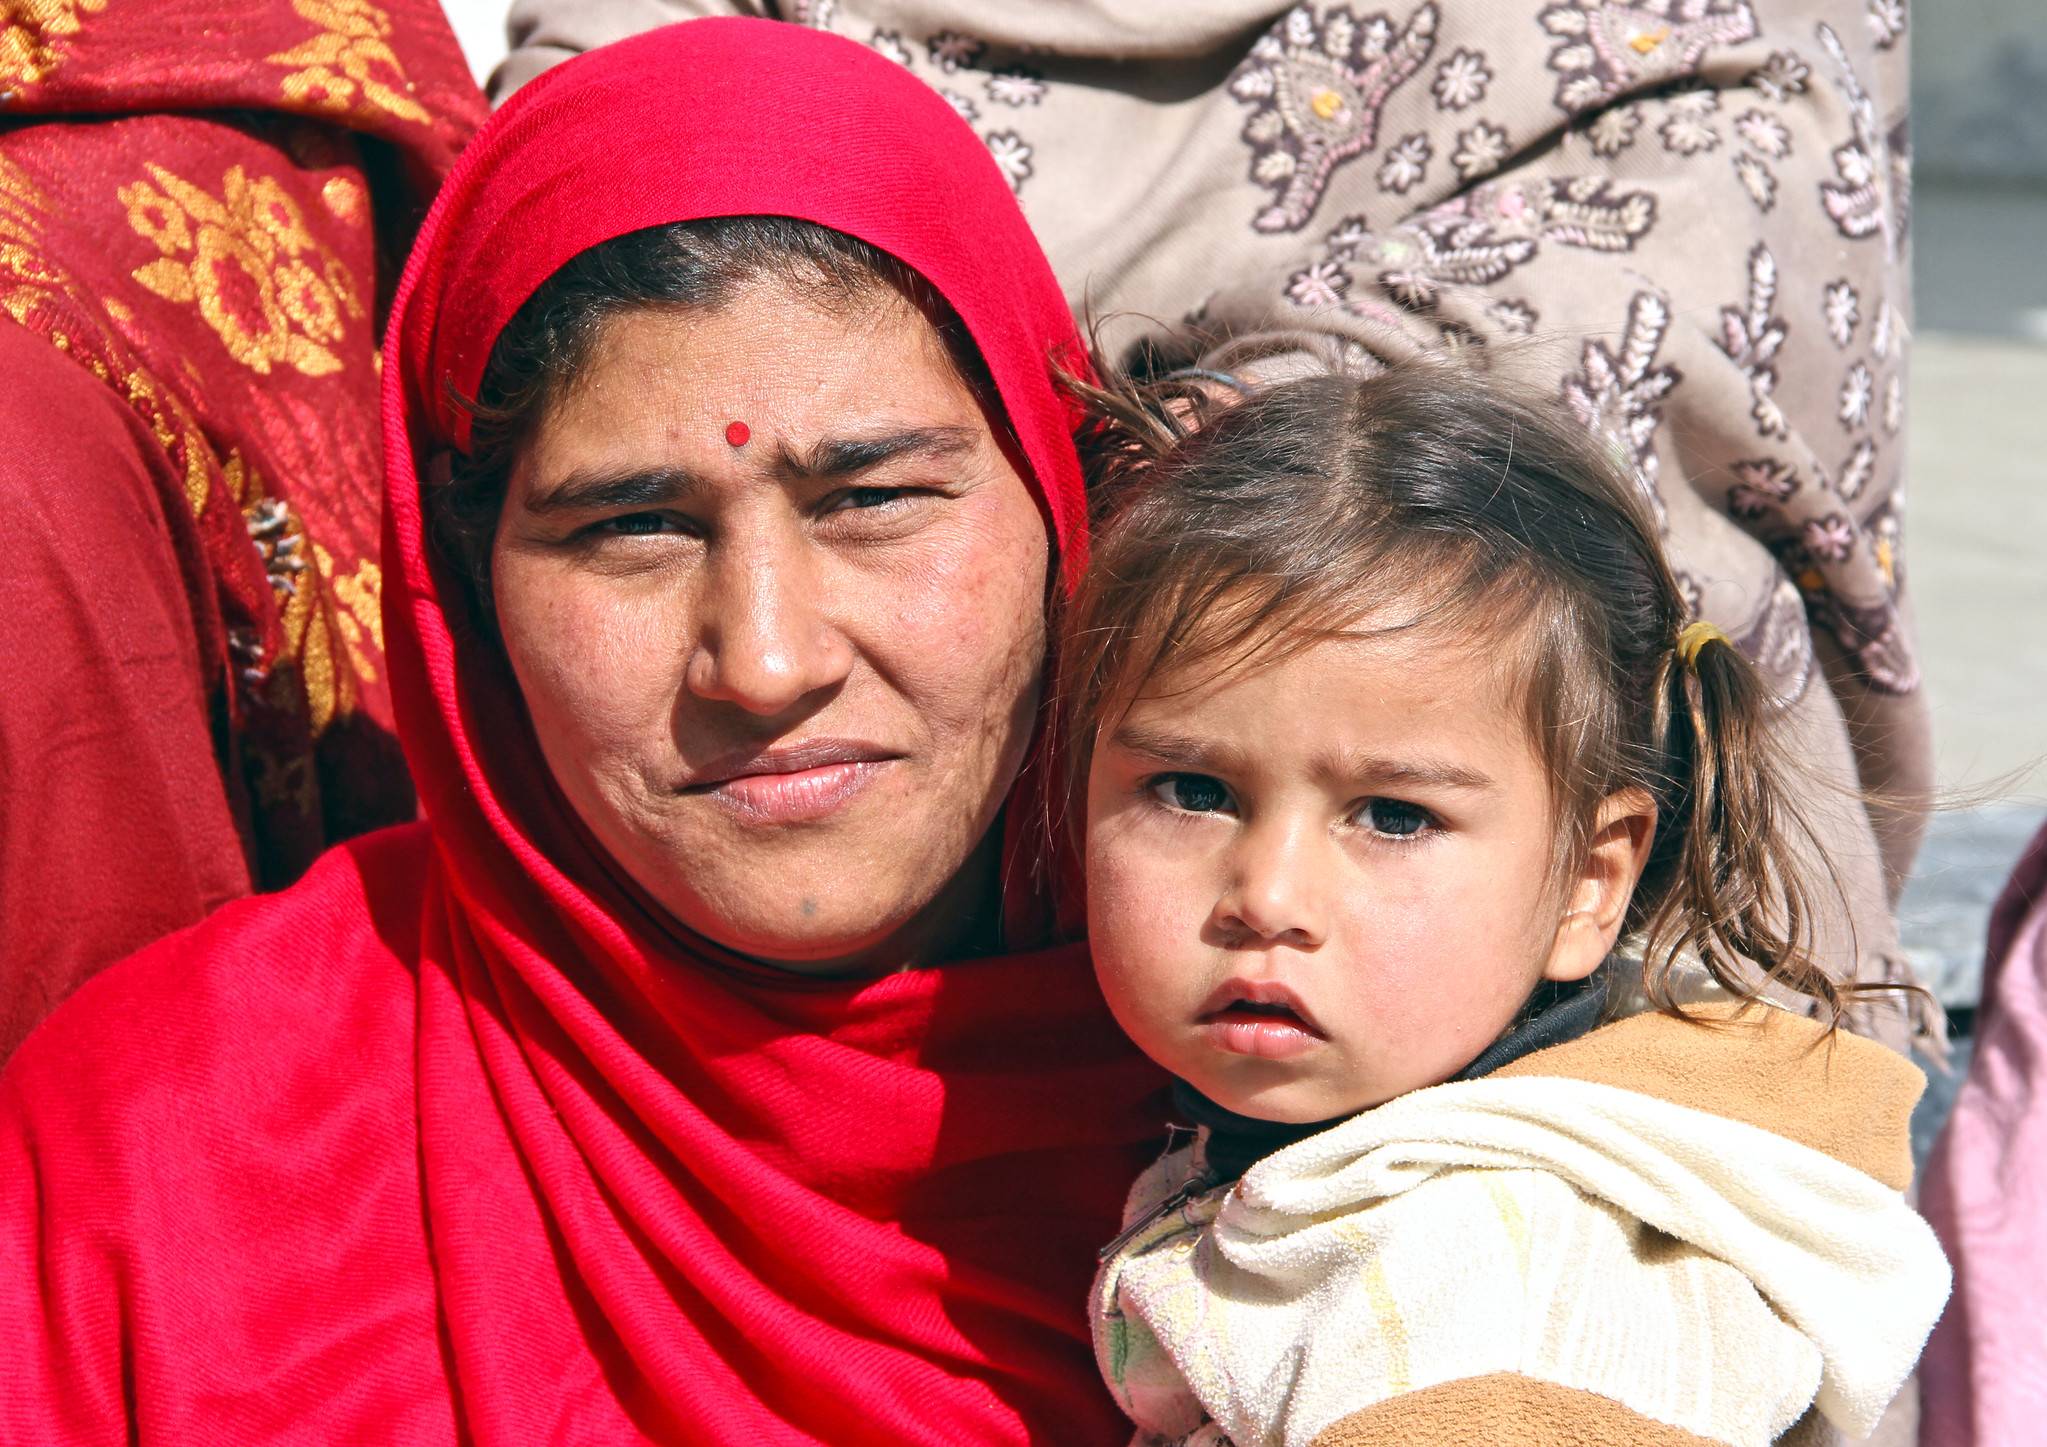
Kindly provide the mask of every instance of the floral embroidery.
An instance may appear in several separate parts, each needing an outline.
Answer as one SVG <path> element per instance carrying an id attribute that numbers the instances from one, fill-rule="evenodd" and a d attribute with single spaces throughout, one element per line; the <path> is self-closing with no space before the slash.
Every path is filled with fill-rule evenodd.
<path id="1" fill-rule="evenodd" d="M 1775 395 L 1778 376 L 1774 363 L 1789 332 L 1785 321 L 1774 313 L 1778 287 L 1778 267 L 1767 246 L 1759 242 L 1749 251 L 1749 287 L 1745 308 L 1723 307 L 1718 345 L 1748 381 L 1751 398 L 1751 415 L 1763 437 L 1788 438 L 1789 425 Z"/>
<path id="2" fill-rule="evenodd" d="M 1846 561 L 1852 553 L 1857 539 L 1857 531 L 1852 521 L 1841 513 L 1830 513 L 1821 517 L 1806 520 L 1801 531 L 1801 540 L 1807 552 L 1817 560 L 1837 563 Z"/>
<path id="3" fill-rule="evenodd" d="M 1595 339 L 1585 342 L 1579 372 L 1566 377 L 1562 385 L 1562 399 L 1588 429 L 1612 439 L 1633 466 L 1637 482 L 1662 525 L 1666 511 L 1657 485 L 1658 462 L 1654 441 L 1663 402 L 1682 378 L 1675 367 L 1657 364 L 1656 358 L 1671 323 L 1668 305 L 1657 293 L 1644 291 L 1632 298 L 1618 352 Z"/>
<path id="4" fill-rule="evenodd" d="M 986 143 L 997 164 L 1014 189 L 1020 192 L 1024 183 L 1034 174 L 1032 162 L 1033 148 L 1014 130 L 991 132 L 986 138 Z"/>
<path id="5" fill-rule="evenodd" d="M 1857 361 L 1844 378 L 1840 389 L 1837 414 L 1844 427 L 1854 430 L 1864 427 L 1868 421 L 1870 406 L 1874 396 L 1874 381 L 1867 364 Z"/>
<path id="6" fill-rule="evenodd" d="M 1823 310 L 1828 333 L 1837 347 L 1844 349 L 1850 345 L 1860 320 L 1859 299 L 1855 288 L 1844 278 L 1826 286 L 1823 295 Z"/>
<path id="7" fill-rule="evenodd" d="M 313 377 L 338 371 L 343 364 L 329 346 L 342 338 L 347 320 L 362 320 L 367 313 L 345 264 L 313 240 L 296 203 L 272 177 L 249 178 L 239 165 L 226 172 L 220 199 L 155 164 L 146 166 L 151 178 L 118 189 L 132 228 L 156 247 L 160 258 L 137 269 L 133 277 L 151 292 L 176 304 L 194 303 L 233 357 L 264 375 L 280 362 Z"/>
<path id="8" fill-rule="evenodd" d="M 1888 255 L 1893 255 L 1905 228 L 1905 208 L 1909 192 L 1909 160 L 1901 130 L 1889 138 L 1879 131 L 1874 102 L 1862 86 L 1843 45 L 1832 28 L 1822 22 L 1816 29 L 1837 70 L 1852 122 L 1852 138 L 1831 153 L 1839 182 L 1820 182 L 1822 205 L 1840 233 L 1853 240 L 1881 234 Z"/>
<path id="9" fill-rule="evenodd" d="M 984 42 L 970 35 L 948 30 L 933 35 L 928 42 L 928 51 L 931 61 L 947 74 L 952 74 L 963 68 L 971 68 L 977 65 L 986 48 Z"/>
<path id="10" fill-rule="evenodd" d="M 1539 22 L 1556 41 L 1547 65 L 1560 76 L 1554 103 L 1570 113 L 1595 108 L 1632 89 L 1663 83 L 1677 76 L 1695 72 L 1709 49 L 1750 40 L 1758 33 L 1755 17 L 1746 0 L 1562 0 L 1539 12 Z"/>
<path id="11" fill-rule="evenodd" d="M 0 0 L 0 100 L 11 99 L 12 90 L 41 82 L 63 62 L 62 43 L 81 32 L 81 14 L 95 14 L 104 10 L 108 0 Z"/>
<path id="12" fill-rule="evenodd" d="M 1736 517 L 1751 521 L 1774 514 L 1781 515 L 1785 504 L 1800 490 L 1802 483 L 1795 469 L 1775 458 L 1764 457 L 1737 462 L 1732 469 L 1738 481 L 1728 490 L 1727 499 L 1728 510 Z"/>
<path id="13" fill-rule="evenodd" d="M 1462 178 L 1468 181 L 1496 169 L 1508 153 L 1508 138 L 1505 130 L 1482 120 L 1457 136 L 1457 148 L 1450 158 Z"/>
<path id="14" fill-rule="evenodd" d="M 1310 310 L 1332 307 L 1340 304 L 1352 284 L 1352 274 L 1340 263 L 1333 261 L 1320 261 L 1290 276 L 1286 291 L 1287 298 L 1297 307 Z"/>
<path id="15" fill-rule="evenodd" d="M 1889 50 L 1902 38 L 1907 28 L 1907 8 L 1905 0 L 1867 0 L 1867 21 L 1874 43 L 1879 50 Z"/>
<path id="16" fill-rule="evenodd" d="M 1642 122 L 1641 108 L 1636 103 L 1605 108 L 1594 116 L 1586 129 L 1594 154 L 1603 158 L 1615 157 L 1632 145 Z"/>
<path id="17" fill-rule="evenodd" d="M 1791 155 L 1791 134 L 1779 119 L 1760 109 L 1749 109 L 1734 121 L 1734 132 L 1748 147 L 1764 158 L 1778 161 Z"/>
<path id="18" fill-rule="evenodd" d="M 1903 379 L 1898 373 L 1892 373 L 1887 380 L 1884 389 L 1882 419 L 1885 430 L 1890 436 L 1896 436 L 1903 427 L 1905 405 Z"/>
<path id="19" fill-rule="evenodd" d="M 1768 684 L 1779 709 L 1792 707 L 1802 696 L 1810 680 L 1814 659 L 1803 601 L 1796 586 L 1787 580 L 1781 580 L 1761 609 L 1753 627 L 1741 633 L 1735 640 L 1737 648 L 1751 659 Z"/>
<path id="20" fill-rule="evenodd" d="M 1262 35 L 1229 78 L 1229 93 L 1252 109 L 1242 134 L 1253 150 L 1249 177 L 1272 192 L 1272 202 L 1253 221 L 1259 232 L 1289 232 L 1303 228 L 1316 209 L 1336 167 L 1375 145 L 1380 116 L 1390 94 L 1418 70 L 1433 50 L 1439 17 L 1436 5 L 1428 0 L 1398 29 L 1384 12 L 1360 16 L 1346 6 L 1332 6 L 1320 18 L 1305 4 L 1289 11 L 1283 24 Z"/>
<path id="21" fill-rule="evenodd" d="M 1433 153 L 1425 134 L 1412 132 L 1388 150 L 1376 176 L 1380 189 L 1395 194 L 1404 194 L 1425 179 L 1427 165 Z"/>
<path id="22" fill-rule="evenodd" d="M 1843 465 L 1839 477 L 1834 484 L 1836 490 L 1843 499 L 1851 501 L 1860 497 L 1874 476 L 1876 453 L 1875 443 L 1865 437 L 1853 447 Z"/>
<path id="23" fill-rule="evenodd" d="M 1354 270 L 1377 266 L 1377 284 L 1397 307 L 1416 314 L 1434 311 L 1443 288 L 1490 286 L 1535 257 L 1542 242 L 1604 252 L 1628 251 L 1653 227 L 1657 204 L 1649 192 L 1616 192 L 1604 176 L 1481 185 L 1426 211 L 1382 236 L 1371 231 L 1361 216 L 1346 217 L 1324 238 L 1326 261 L 1291 276 L 1287 296 L 1298 306 L 1329 306 L 1343 300 L 1345 310 L 1363 316 L 1377 310 L 1370 299 L 1351 295 Z M 1535 312 L 1518 302 L 1506 315 L 1511 323 L 1525 318 L 1531 331 Z"/>
<path id="24" fill-rule="evenodd" d="M 1778 185 L 1776 178 L 1766 163 L 1750 152 L 1744 151 L 1734 157 L 1733 164 L 1738 180 L 1759 210 L 1766 213 L 1774 207 Z"/>
<path id="25" fill-rule="evenodd" d="M 941 89 L 938 93 L 953 109 L 962 120 L 972 126 L 978 119 L 979 113 L 977 105 L 971 98 L 952 89 Z"/>
<path id="26" fill-rule="evenodd" d="M 1606 177 L 1593 175 L 1532 182 L 1497 183 L 1479 187 L 1424 214 L 1424 223 L 1434 224 L 1465 218 L 1489 225 L 1492 237 L 1525 236 L 1596 251 L 1617 252 L 1630 250 L 1652 227 L 1657 213 L 1654 194 L 1644 191 L 1616 191 Z M 1462 247 L 1477 244 L 1480 237 L 1462 232 L 1453 239 Z"/>
<path id="27" fill-rule="evenodd" d="M 1766 213 L 1773 209 L 1778 191 L 1778 180 L 1769 163 L 1789 158 L 1792 148 L 1790 130 L 1775 116 L 1759 107 L 1747 110 L 1733 122 L 1733 132 L 1745 149 L 1734 157 L 1732 162 L 1737 178 L 1759 210 Z"/>
<path id="28" fill-rule="evenodd" d="M 237 493 L 246 497 L 242 510 L 245 527 L 265 571 L 277 605 L 280 647 L 267 655 L 260 632 L 244 627 L 231 631 L 230 646 L 244 690 L 255 704 L 278 712 L 303 709 L 311 735 L 317 740 L 335 720 L 355 711 L 361 684 L 376 680 L 383 646 L 381 619 L 381 569 L 374 560 L 362 559 L 353 574 L 342 573 L 330 551 L 308 537 L 303 517 L 283 500 L 264 496 L 263 480 L 234 453 L 226 468 Z M 287 801 L 299 778 L 287 759 L 266 762 L 263 778 L 269 803 Z M 335 666 L 344 653 L 348 668 Z"/>
<path id="29" fill-rule="evenodd" d="M 1712 120 L 1720 105 L 1718 91 L 1709 88 L 1699 87 L 1678 92 L 1669 98 L 1666 118 L 1658 129 L 1665 147 L 1676 154 L 1687 156 L 1716 148 L 1722 139 Z"/>
<path id="30" fill-rule="evenodd" d="M 1034 106 L 1040 104 L 1048 88 L 1041 73 L 1020 65 L 1012 65 L 996 71 L 990 75 L 985 83 L 985 90 L 990 100 L 1013 107 Z"/>
<path id="31" fill-rule="evenodd" d="M 1744 78 L 1746 85 L 1759 91 L 1773 101 L 1780 103 L 1793 96 L 1807 92 L 1810 73 L 1809 66 L 1792 51 L 1775 51 L 1767 58 L 1764 64 Z"/>
<path id="32" fill-rule="evenodd" d="M 382 110 L 402 120 L 427 123 L 432 116 L 411 96 L 414 88 L 390 44 L 393 27 L 388 13 L 366 0 L 292 0 L 295 13 L 319 27 L 322 33 L 291 49 L 268 57 L 268 63 L 295 68 L 282 82 L 287 99 L 324 111 L 346 113 L 360 103 Z"/>
<path id="33" fill-rule="evenodd" d="M 900 32 L 876 28 L 869 41 L 869 46 L 878 53 L 900 65 L 907 67 L 911 65 L 912 57 L 910 48 L 903 42 Z"/>
<path id="34" fill-rule="evenodd" d="M 321 575 L 328 579 L 336 607 L 334 617 L 358 678 L 373 682 L 377 676 L 376 660 L 382 656 L 384 647 L 381 608 L 382 572 L 376 560 L 364 557 L 353 574 L 339 572 L 327 549 L 315 542 L 314 556 Z M 363 639 L 368 638 L 374 651 L 364 650 Z"/>
<path id="35" fill-rule="evenodd" d="M 1492 77 L 1481 53 L 1461 48 L 1439 66 L 1431 91 L 1439 108 L 1450 111 L 1460 111 L 1483 100 Z"/>
<path id="36" fill-rule="evenodd" d="M 1518 335 L 1532 335 L 1540 319 L 1535 309 L 1524 301 L 1512 299 L 1504 299 L 1489 304 L 1486 314 L 1505 332 Z"/>

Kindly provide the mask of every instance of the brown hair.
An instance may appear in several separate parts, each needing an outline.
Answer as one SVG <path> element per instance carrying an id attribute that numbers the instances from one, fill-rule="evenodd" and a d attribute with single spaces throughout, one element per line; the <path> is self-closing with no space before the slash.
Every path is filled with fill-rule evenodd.
<path id="1" fill-rule="evenodd" d="M 1622 789 L 1642 789 L 1657 805 L 1656 836 L 1622 930 L 1644 938 L 1644 987 L 1654 1004 L 1676 1012 L 1669 972 L 1687 953 L 1738 998 L 1758 996 L 1766 978 L 1814 1001 L 1837 1023 L 1848 994 L 1881 987 L 1840 982 L 1815 959 L 1813 890 L 1791 846 L 1814 838 L 1793 804 L 1771 736 L 1772 695 L 1748 660 L 1722 638 L 1683 661 L 1676 646 L 1688 611 L 1642 491 L 1613 450 L 1560 411 L 1451 363 L 1411 363 L 1366 378 L 1322 374 L 1234 396 L 1200 375 L 1150 386 L 1072 384 L 1095 419 L 1084 441 L 1097 527 L 1089 572 L 1065 615 L 1058 690 L 1075 799 L 1081 796 L 1096 735 L 1163 673 L 1208 678 L 1372 625 L 1438 628 L 1497 639 L 1550 779 L 1559 817 L 1558 868 L 1582 859 L 1600 802 Z"/>

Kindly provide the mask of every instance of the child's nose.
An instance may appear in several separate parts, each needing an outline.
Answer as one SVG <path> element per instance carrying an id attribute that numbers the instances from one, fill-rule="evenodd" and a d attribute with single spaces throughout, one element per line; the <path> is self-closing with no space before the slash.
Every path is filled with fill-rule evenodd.
<path id="1" fill-rule="evenodd" d="M 1213 923 L 1233 942 L 1266 946 L 1281 945 L 1310 951 L 1324 944 L 1329 926 L 1313 839 L 1304 837 L 1305 830 L 1277 826 L 1245 830 L 1227 888 L 1217 904 Z"/>

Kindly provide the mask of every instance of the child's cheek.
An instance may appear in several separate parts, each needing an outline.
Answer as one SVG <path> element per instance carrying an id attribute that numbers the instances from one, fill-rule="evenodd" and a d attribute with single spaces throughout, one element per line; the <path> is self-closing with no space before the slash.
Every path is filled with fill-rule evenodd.
<path id="1" fill-rule="evenodd" d="M 1126 833 L 1103 839 L 1091 833 L 1087 855 L 1088 938 L 1103 991 L 1120 1022 L 1147 1049 L 1152 1044 L 1144 1036 L 1165 1029 L 1191 1007 L 1183 997 L 1206 990 L 1199 963 L 1201 928 L 1213 900 L 1203 901 L 1189 871 Z"/>

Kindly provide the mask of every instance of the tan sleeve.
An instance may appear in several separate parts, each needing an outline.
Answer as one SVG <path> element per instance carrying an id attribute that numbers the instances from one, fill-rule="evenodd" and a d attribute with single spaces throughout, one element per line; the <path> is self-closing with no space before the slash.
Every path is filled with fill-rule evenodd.
<path id="1" fill-rule="evenodd" d="M 1770 1006 L 1706 1005 L 1687 1006 L 1689 1020 L 1652 1012 L 1615 1022 L 1577 1040 L 1528 1055 L 1496 1071 L 1495 1077 L 1560 1076 L 1623 1088 L 1758 1127 L 1823 1152 L 1899 1191 L 1911 1182 L 1910 1116 L 1926 1080 L 1916 1066 L 1885 1047 Z"/>
<path id="2" fill-rule="evenodd" d="M 1712 1440 L 1651 1419 L 1606 1396 L 1511 1373 L 1497 1373 L 1460 1379 L 1396 1396 L 1337 1421 L 1314 1437 L 1311 1447 L 1525 1447 L 1536 1442 L 1548 1447 L 1700 1447 Z"/>

